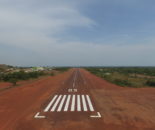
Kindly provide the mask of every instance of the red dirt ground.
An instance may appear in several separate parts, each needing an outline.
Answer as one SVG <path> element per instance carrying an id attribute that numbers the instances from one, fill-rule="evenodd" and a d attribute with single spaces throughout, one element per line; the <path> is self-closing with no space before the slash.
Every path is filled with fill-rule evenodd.
<path id="1" fill-rule="evenodd" d="M 80 69 L 77 75 L 77 79 L 76 84 L 79 89 L 79 93 L 88 93 L 93 99 L 93 103 L 95 104 L 95 108 L 102 114 L 102 118 L 98 119 L 93 119 L 87 116 L 87 114 L 81 113 L 69 113 L 65 114 L 61 113 L 50 114 L 44 119 L 35 119 L 34 116 L 37 112 L 43 109 L 48 103 L 52 95 L 56 93 L 66 93 L 65 90 L 67 88 L 72 84 L 76 69 L 72 69 L 67 72 L 58 75 L 53 77 L 45 77 L 25 85 L 0 92 L 0 130 L 73 130 L 71 129 L 78 130 L 155 130 L 155 88 L 126 88 L 117 86 L 106 81 L 92 74 L 85 70 Z"/>
<path id="2" fill-rule="evenodd" d="M 0 89 L 6 88 L 12 86 L 12 84 L 7 82 L 0 82 Z"/>

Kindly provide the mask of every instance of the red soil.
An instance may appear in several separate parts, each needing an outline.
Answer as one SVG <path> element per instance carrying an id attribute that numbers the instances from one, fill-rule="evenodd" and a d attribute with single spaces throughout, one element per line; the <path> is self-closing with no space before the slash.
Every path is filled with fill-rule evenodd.
<path id="1" fill-rule="evenodd" d="M 51 97 L 54 93 L 62 91 L 63 93 L 62 87 L 67 88 L 73 80 L 74 74 L 75 69 L 72 69 L 67 72 L 58 75 L 53 77 L 42 78 L 33 82 L 14 88 L 10 89 L 0 92 L 0 130 L 66 130 L 80 130 L 118 130 L 155 130 L 155 88 L 125 88 L 117 86 L 106 81 L 91 74 L 87 71 L 80 69 L 80 72 L 77 77 L 77 84 L 79 88 L 85 87 L 89 94 L 92 96 L 95 103 L 95 106 L 102 116 L 102 118 L 98 119 L 92 119 L 81 113 L 83 115 L 77 114 L 73 114 L 67 115 L 60 113 L 58 116 L 57 114 L 49 115 L 49 118 L 41 119 L 34 119 L 34 115 L 44 107 L 49 101 Z M 84 86 L 84 80 L 87 83 Z M 64 82 L 66 82 L 63 87 Z"/>
<path id="2" fill-rule="evenodd" d="M 12 84 L 7 82 L 0 82 L 0 89 L 12 86 Z"/>

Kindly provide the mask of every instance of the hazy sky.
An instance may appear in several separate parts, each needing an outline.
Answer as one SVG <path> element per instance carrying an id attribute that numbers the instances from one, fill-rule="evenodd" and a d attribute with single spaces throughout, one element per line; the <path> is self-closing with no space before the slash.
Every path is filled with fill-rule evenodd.
<path id="1" fill-rule="evenodd" d="M 142 66 L 155 65 L 155 0 L 0 0 L 0 64 L 6 64 L 27 66 L 66 65 L 116 65 L 127 66 L 131 65 L 133 66 L 138 65 Z"/>

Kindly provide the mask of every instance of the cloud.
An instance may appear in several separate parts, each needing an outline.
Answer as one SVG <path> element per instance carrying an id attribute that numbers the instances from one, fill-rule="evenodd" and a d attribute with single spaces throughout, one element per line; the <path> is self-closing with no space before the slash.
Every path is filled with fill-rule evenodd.
<path id="1" fill-rule="evenodd" d="M 62 36 L 69 28 L 76 27 L 90 28 L 96 24 L 93 20 L 81 13 L 75 5 L 76 4 L 69 1 L 65 2 L 57 1 L 51 0 L 53 1 L 45 0 L 47 1 L 37 0 L 29 0 L 25 1 L 21 0 L 14 0 L 13 2 L 9 0 L 0 0 L 0 44 L 1 48 L 0 55 L 1 62 L 9 64 L 20 65 L 35 65 L 40 64 L 42 65 L 51 63 L 51 60 L 57 64 L 63 64 L 59 62 L 66 58 L 69 60 L 70 54 L 72 50 L 76 44 L 63 42 Z M 50 56 L 50 58 L 46 57 Z"/>
<path id="2" fill-rule="evenodd" d="M 36 53 L 29 51 L 24 51 L 19 49 L 15 50 L 10 52 L 8 51 L 4 53 L 4 52 L 0 50 L 4 55 L 0 55 L 0 59 L 4 57 L 5 55 L 4 61 L 6 58 L 10 58 L 10 60 L 5 63 L 9 63 L 7 64 L 21 65 L 25 66 L 28 65 L 49 65 L 58 66 L 65 65 L 82 66 L 80 65 L 88 66 L 92 65 L 96 66 L 101 65 L 113 65 L 124 66 L 122 65 L 129 66 L 144 66 L 155 65 L 154 62 L 154 56 L 155 48 L 154 43 L 146 44 L 137 44 L 123 45 L 119 46 L 114 44 L 96 44 L 92 43 L 72 42 L 66 42 L 68 43 L 58 44 L 53 43 L 46 46 L 39 50 L 40 53 Z M 10 57 L 6 57 L 9 56 L 5 54 L 8 53 Z M 16 55 L 16 57 L 13 56 Z"/>
<path id="3" fill-rule="evenodd" d="M 46 2 L 46 6 L 40 6 L 33 8 L 30 6 L 33 2 L 34 3 L 38 4 L 38 2 L 41 4 L 44 1 L 35 1 L 37 0 L 27 1 L 28 2 L 16 0 L 13 4 L 9 4 L 8 1 L 5 2 L 2 0 L 0 2 L 4 4 L 2 4 L 4 6 L 0 8 L 0 18 L 1 16 L 0 23 L 0 43 L 2 43 L 14 45 L 27 48 L 29 49 L 30 45 L 32 45 L 30 49 L 45 46 L 48 48 L 48 45 L 53 43 L 57 44 L 57 42 L 56 41 L 61 39 L 61 34 L 60 36 L 56 38 L 52 35 L 59 35 L 59 33 L 62 33 L 68 29 L 72 27 L 83 27 L 88 28 L 94 25 L 95 23 L 93 20 L 81 14 L 79 10 L 69 4 L 64 4 L 56 2 L 53 1 L 49 8 L 48 4 L 45 0 L 44 5 Z M 23 4 L 26 4 L 26 7 L 22 8 Z"/>
<path id="4" fill-rule="evenodd" d="M 105 36 L 108 40 L 104 41 L 104 37 L 100 36 L 101 40 L 99 40 L 99 43 L 93 42 L 84 41 L 77 37 L 78 40 L 71 39 L 69 40 L 64 39 L 65 35 L 69 36 L 68 30 L 74 28 L 79 28 L 88 29 L 92 28 L 97 25 L 97 21 L 89 17 L 82 12 L 78 6 L 84 2 L 81 0 L 80 1 L 66 0 L 62 1 L 58 0 L 13 0 L 15 1 L 7 0 L 0 0 L 0 59 L 2 63 L 17 65 L 58 65 L 155 65 L 153 57 L 155 50 L 154 42 L 153 38 L 149 38 L 147 41 L 148 44 L 140 43 L 133 42 L 133 37 L 125 33 L 117 37 L 117 35 L 113 34 L 114 36 L 110 35 L 110 39 Z M 127 44 L 124 42 L 130 42 L 131 40 L 132 44 Z M 85 1 L 87 4 L 88 0 Z M 75 37 L 77 35 L 73 34 Z"/>

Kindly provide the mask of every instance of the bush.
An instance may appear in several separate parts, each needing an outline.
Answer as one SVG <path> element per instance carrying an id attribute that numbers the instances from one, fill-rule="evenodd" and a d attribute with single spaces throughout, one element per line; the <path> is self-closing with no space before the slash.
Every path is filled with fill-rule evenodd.
<path id="1" fill-rule="evenodd" d="M 155 79 L 151 79 L 153 80 L 148 80 L 146 83 L 146 85 L 155 87 Z"/>
<path id="2" fill-rule="evenodd" d="M 155 76 L 155 67 L 88 67 L 84 69 L 86 69 L 90 72 L 102 78 L 103 78 L 108 81 L 121 86 L 137 87 L 145 87 L 147 84 L 147 86 L 151 86 L 155 87 L 155 79 L 151 76 Z"/>
<path id="3" fill-rule="evenodd" d="M 50 76 L 54 76 L 54 73 L 52 72 L 51 71 Z"/>
<path id="4" fill-rule="evenodd" d="M 21 72 L 17 72 L 6 74 L 3 75 L 2 78 L 3 81 L 6 81 L 16 84 L 15 82 L 17 82 L 19 80 L 27 80 L 31 78 L 37 78 L 42 75 L 44 75 L 44 73 L 42 72 L 32 72 L 26 73 L 23 71 L 19 71 Z"/>
<path id="5" fill-rule="evenodd" d="M 132 86 L 132 83 L 127 80 L 117 79 L 116 78 L 113 82 L 118 85 L 123 86 Z"/>
<path id="6" fill-rule="evenodd" d="M 14 78 L 10 79 L 9 82 L 10 82 L 15 86 L 18 80 Z"/>

